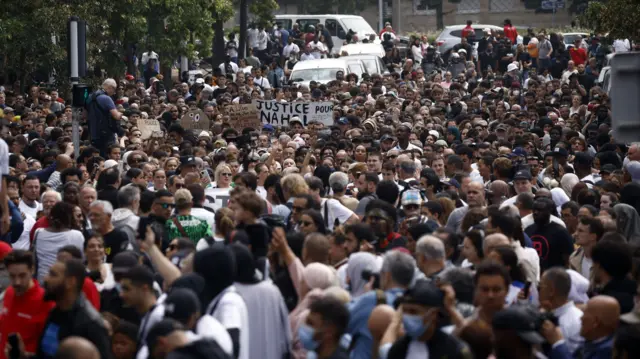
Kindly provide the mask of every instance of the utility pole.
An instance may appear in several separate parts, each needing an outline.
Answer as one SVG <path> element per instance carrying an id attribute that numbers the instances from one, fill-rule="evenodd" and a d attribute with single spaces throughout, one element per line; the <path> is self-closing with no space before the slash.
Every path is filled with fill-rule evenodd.
<path id="1" fill-rule="evenodd" d="M 79 84 L 80 77 L 86 76 L 86 22 L 74 16 L 69 18 L 68 29 L 68 61 L 69 65 L 70 81 L 73 87 L 72 118 L 72 138 L 75 158 L 79 158 L 80 141 L 79 137 L 80 115 L 89 91 L 89 87 L 85 85 Z"/>
<path id="2" fill-rule="evenodd" d="M 247 35 L 246 37 L 247 32 L 248 14 L 248 0 L 240 0 L 240 30 L 238 36 L 238 55 L 239 59 L 246 57 L 246 49 L 247 47 L 246 43 Z"/>

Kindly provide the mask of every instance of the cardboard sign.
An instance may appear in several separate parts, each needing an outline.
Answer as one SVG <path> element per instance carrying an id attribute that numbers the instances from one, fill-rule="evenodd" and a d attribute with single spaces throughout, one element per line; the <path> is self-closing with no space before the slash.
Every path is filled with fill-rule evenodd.
<path id="1" fill-rule="evenodd" d="M 141 138 L 144 140 L 154 137 L 154 138 L 159 137 L 163 137 L 163 132 L 161 129 L 159 121 L 155 119 L 138 119 L 137 123 L 138 127 L 142 134 Z"/>
<path id="2" fill-rule="evenodd" d="M 230 117 L 229 122 L 232 128 L 241 131 L 245 128 L 250 127 L 258 130 L 262 127 L 260 121 L 258 117 L 258 110 L 254 104 L 233 104 L 228 106 L 229 116 Z"/>
<path id="3" fill-rule="evenodd" d="M 322 102 L 297 102 L 283 103 L 275 101 L 253 100 L 253 103 L 256 107 L 259 113 L 259 119 L 262 124 L 270 124 L 275 127 L 284 126 L 289 126 L 289 120 L 295 116 L 299 117 L 305 127 L 313 120 L 318 121 L 326 126 L 330 126 L 334 124 L 333 117 L 333 102 L 328 101 Z"/>
<path id="4" fill-rule="evenodd" d="M 199 133 L 203 130 L 208 131 L 210 128 L 210 120 L 208 116 L 201 109 L 197 108 L 192 108 L 184 114 L 180 120 L 180 124 L 184 129 L 191 130 L 195 133 Z"/>
<path id="5" fill-rule="evenodd" d="M 203 206 L 211 209 L 215 211 L 219 210 L 221 208 L 227 207 L 228 202 L 230 197 L 229 193 L 232 188 L 210 188 L 205 190 L 205 202 Z"/>

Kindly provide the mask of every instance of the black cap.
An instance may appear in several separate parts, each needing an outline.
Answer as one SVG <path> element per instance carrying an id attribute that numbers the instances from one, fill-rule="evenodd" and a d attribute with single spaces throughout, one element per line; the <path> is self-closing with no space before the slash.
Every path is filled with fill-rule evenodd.
<path id="1" fill-rule="evenodd" d="M 516 173 L 513 178 L 515 180 L 531 180 L 532 178 L 532 177 L 531 173 L 527 170 L 521 170 L 517 172 Z"/>
<path id="2" fill-rule="evenodd" d="M 568 152 L 565 148 L 561 147 L 556 147 L 553 151 L 553 156 L 556 157 L 568 157 Z"/>
<path id="3" fill-rule="evenodd" d="M 600 174 L 606 173 L 609 174 L 617 170 L 616 166 L 612 164 L 606 164 L 600 167 Z"/>
<path id="4" fill-rule="evenodd" d="M 178 330 L 184 330 L 184 327 L 180 323 L 175 320 L 171 319 L 163 319 L 156 323 L 149 331 L 146 338 L 147 345 L 149 349 L 149 352 L 153 352 L 155 346 L 157 342 L 160 337 L 165 337 Z"/>
<path id="5" fill-rule="evenodd" d="M 164 303 L 165 311 L 165 318 L 174 319 L 182 323 L 187 323 L 190 318 L 196 313 L 200 313 L 200 303 L 198 297 L 191 289 L 183 288 L 176 288 L 171 290 Z"/>
<path id="6" fill-rule="evenodd" d="M 431 307 L 442 307 L 444 300 L 444 293 L 435 285 L 433 281 L 425 279 L 419 279 L 412 288 L 406 290 L 401 300 L 402 303 L 408 303 L 421 305 Z"/>
<path id="7" fill-rule="evenodd" d="M 492 323 L 493 330 L 508 330 L 515 331 L 519 337 L 528 343 L 533 344 L 540 344 L 544 342 L 544 339 L 538 331 L 535 324 L 539 322 L 537 314 L 533 310 L 525 307 L 511 306 L 496 313 L 493 318 Z"/>
<path id="8" fill-rule="evenodd" d="M 118 253 L 114 257 L 112 263 L 112 273 L 117 274 L 124 274 L 128 272 L 132 268 L 139 264 L 138 257 L 134 252 L 130 251 L 126 251 Z"/>
<path id="9" fill-rule="evenodd" d="M 395 139 L 392 135 L 386 134 L 385 134 L 381 137 L 380 142 L 388 141 L 387 140 L 395 141 Z"/>
<path id="10" fill-rule="evenodd" d="M 180 166 L 195 165 L 196 165 L 196 161 L 194 156 L 181 156 L 180 159 Z"/>

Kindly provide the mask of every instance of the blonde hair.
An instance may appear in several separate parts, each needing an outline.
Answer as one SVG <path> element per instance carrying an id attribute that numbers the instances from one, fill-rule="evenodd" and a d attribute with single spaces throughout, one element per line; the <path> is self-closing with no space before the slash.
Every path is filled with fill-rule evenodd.
<path id="1" fill-rule="evenodd" d="M 216 167 L 214 175 L 216 183 L 218 183 L 222 172 L 225 168 L 228 172 L 231 172 L 231 170 L 229 166 L 225 163 L 221 163 Z"/>
<path id="2" fill-rule="evenodd" d="M 193 198 L 189 190 L 183 188 L 177 190 L 174 196 L 176 204 L 176 208 L 179 209 L 184 209 L 190 207 L 192 204 Z"/>
<path id="3" fill-rule="evenodd" d="M 230 209 L 225 207 L 219 209 L 215 214 L 214 218 L 215 222 L 215 231 L 221 235 L 226 238 L 235 228 L 235 224 L 233 218 L 233 211 Z"/>
<path id="4" fill-rule="evenodd" d="M 285 191 L 292 197 L 308 193 L 309 188 L 305 180 L 301 175 L 297 174 L 289 174 L 284 176 L 281 180 L 281 184 L 283 191 Z"/>

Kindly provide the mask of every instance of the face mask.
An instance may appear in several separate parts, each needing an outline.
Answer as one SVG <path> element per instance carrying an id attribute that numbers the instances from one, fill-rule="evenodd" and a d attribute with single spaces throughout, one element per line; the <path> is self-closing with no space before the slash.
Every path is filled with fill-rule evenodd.
<path id="1" fill-rule="evenodd" d="M 311 351 L 315 350 L 319 347 L 319 343 L 313 339 L 315 333 L 315 329 L 310 326 L 306 324 L 304 324 L 299 327 L 298 332 L 298 336 L 302 345 L 306 350 Z"/>
<path id="2" fill-rule="evenodd" d="M 423 317 L 418 315 L 403 314 L 403 324 L 406 334 L 410 337 L 416 339 L 423 335 L 429 327 L 431 325 L 425 325 L 423 322 Z"/>

